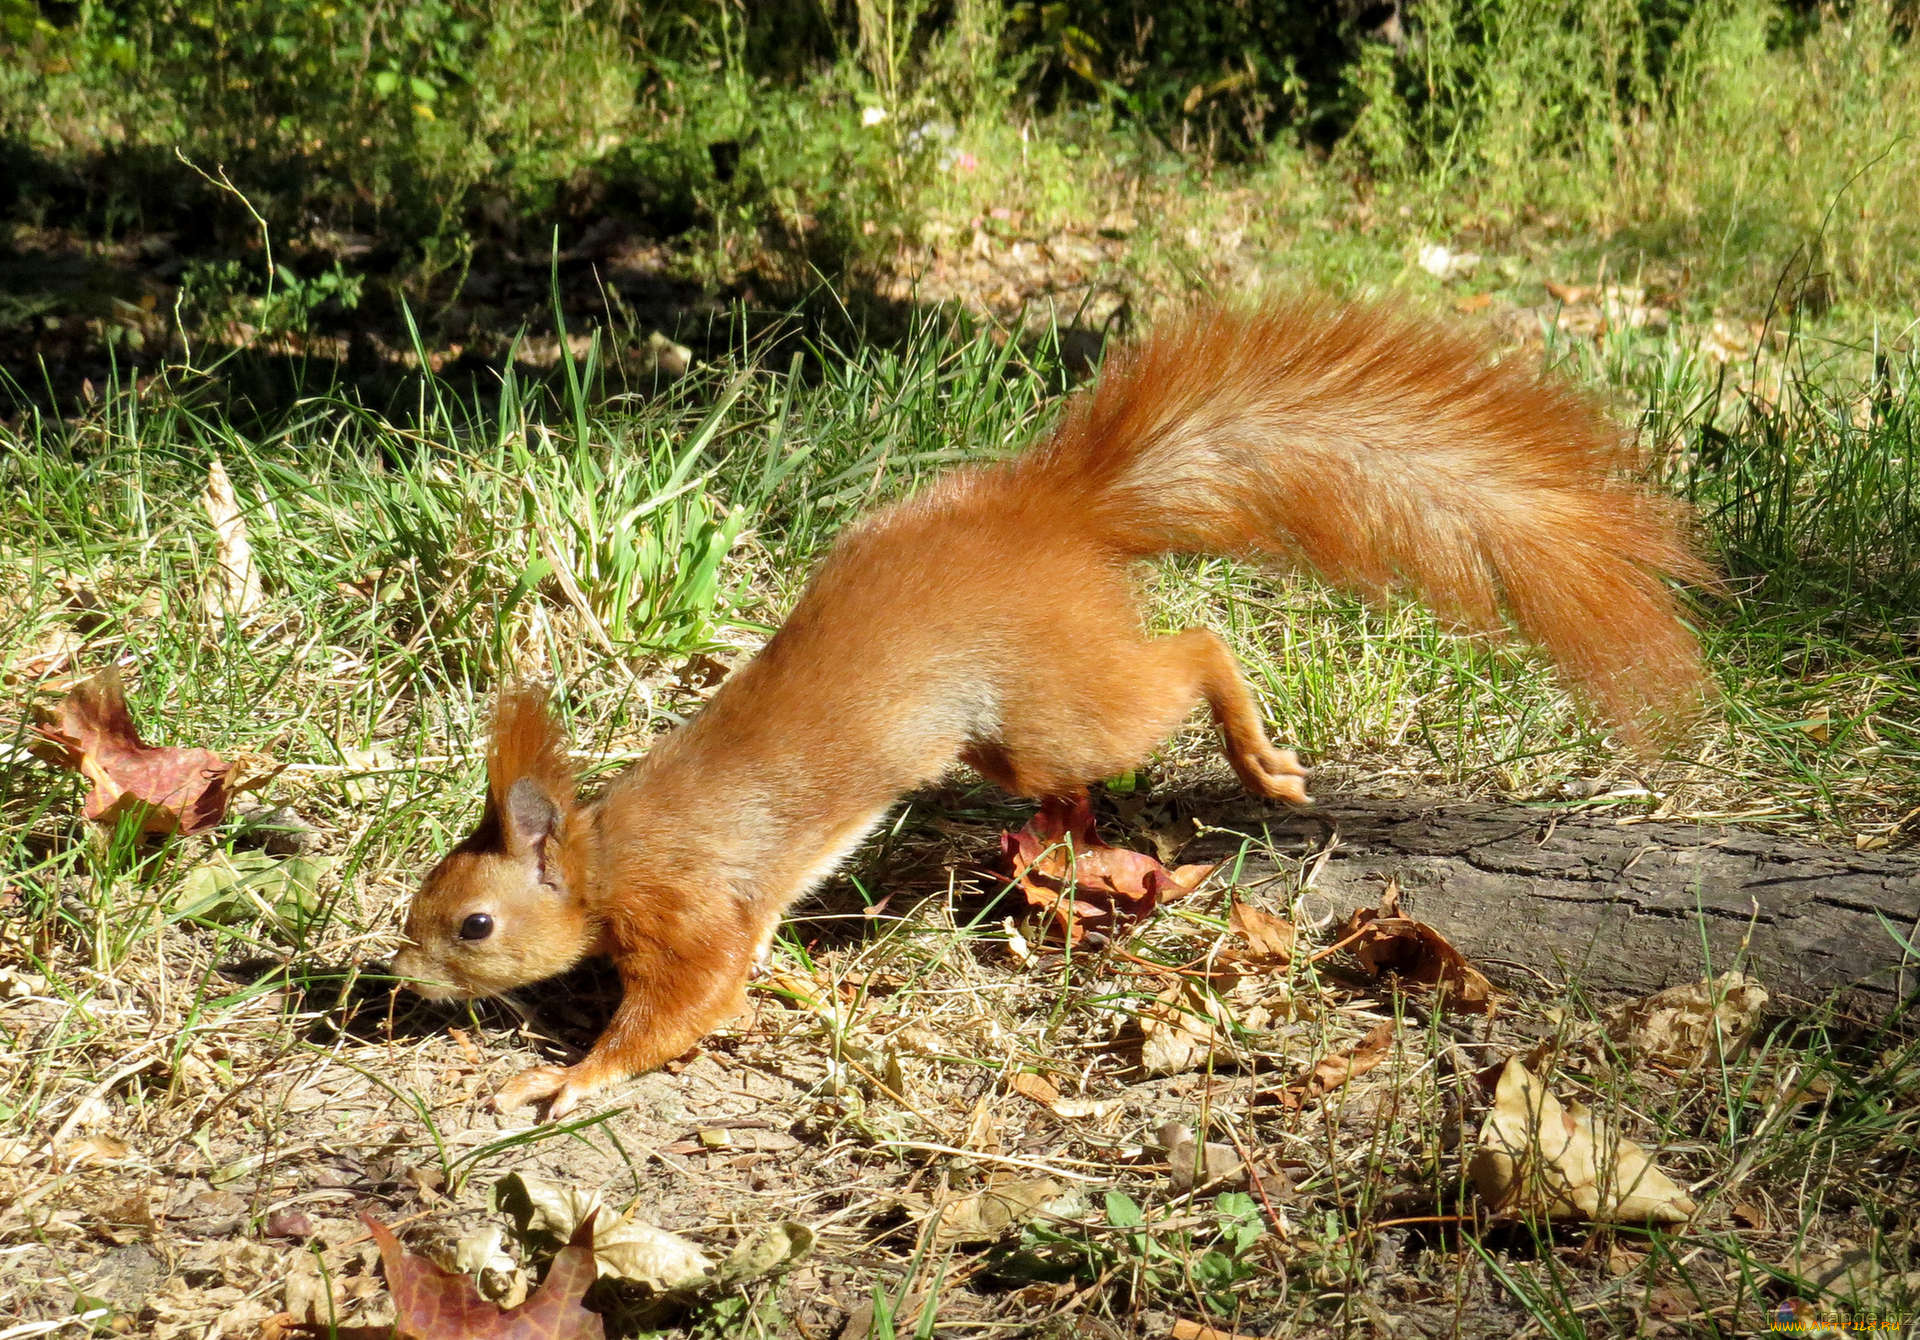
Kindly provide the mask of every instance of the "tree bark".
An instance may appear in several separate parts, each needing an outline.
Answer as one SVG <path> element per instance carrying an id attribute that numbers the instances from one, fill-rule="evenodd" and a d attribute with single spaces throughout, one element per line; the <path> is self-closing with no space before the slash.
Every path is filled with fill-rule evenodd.
<path id="1" fill-rule="evenodd" d="M 1398 879 L 1405 913 L 1432 925 L 1500 985 L 1512 987 L 1539 973 L 1555 986 L 1576 982 L 1598 990 L 1639 994 L 1738 967 L 1760 979 L 1778 1009 L 1800 1012 L 1829 1003 L 1859 1022 L 1881 1023 L 1920 990 L 1920 856 L 1847 852 L 1744 829 L 1625 820 L 1610 815 L 1438 801 L 1332 801 L 1304 814 L 1245 804 L 1208 814 L 1208 823 L 1270 840 L 1280 870 L 1310 881 L 1295 914 L 1303 919 L 1342 918 L 1356 907 L 1376 904 L 1387 877 Z M 1182 860 L 1229 858 L 1239 846 L 1227 835 L 1208 834 L 1182 853 Z M 1265 855 L 1255 846 L 1241 871 L 1242 882 L 1258 878 Z"/>

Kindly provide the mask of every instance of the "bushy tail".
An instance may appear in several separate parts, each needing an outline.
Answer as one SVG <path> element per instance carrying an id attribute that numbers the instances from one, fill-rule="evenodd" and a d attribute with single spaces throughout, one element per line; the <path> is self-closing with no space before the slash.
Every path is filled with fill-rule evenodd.
<path id="1" fill-rule="evenodd" d="M 1251 312 L 1204 310 L 1109 360 L 1097 385 L 1072 403 L 1062 424 L 1015 467 L 1024 484 L 1089 516 L 1093 528 L 1124 554 L 1197 552 L 1287 560 L 1372 596 L 1408 587 L 1444 616 L 1480 630 L 1501 627 L 1503 609 L 1523 634 L 1543 647 L 1592 704 L 1637 738 L 1685 714 L 1705 686 L 1698 648 L 1664 576 L 1713 585 L 1714 573 L 1688 546 L 1685 508 L 1630 481 L 1630 446 L 1594 404 L 1569 387 L 1493 360 L 1485 344 L 1459 330 L 1382 306 L 1341 306 L 1304 297 Z"/>

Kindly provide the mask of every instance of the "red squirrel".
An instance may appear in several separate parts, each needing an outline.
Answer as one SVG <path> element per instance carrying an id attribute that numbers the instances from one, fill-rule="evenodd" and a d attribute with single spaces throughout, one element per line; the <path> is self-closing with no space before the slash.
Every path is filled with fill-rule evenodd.
<path id="1" fill-rule="evenodd" d="M 1097 384 L 1072 396 L 1057 427 L 1014 459 L 962 468 L 855 523 L 838 539 L 779 632 L 694 716 L 583 805 L 561 730 L 538 690 L 511 687 L 499 697 L 488 758 L 489 792 L 480 826 L 428 874 L 410 910 L 394 972 L 426 997 L 494 995 L 560 973 L 590 955 L 613 959 L 624 995 L 602 1037 L 579 1064 L 529 1068 L 496 1095 L 500 1110 L 545 1100 L 558 1119 L 600 1088 L 668 1062 L 744 1006 L 744 987 L 787 907 L 836 869 L 902 796 L 964 763 L 1013 794 L 1060 801 L 1136 766 L 1206 701 L 1235 775 L 1255 795 L 1304 804 L 1304 771 L 1293 752 L 1273 746 L 1232 652 L 1205 628 L 1149 637 L 1136 592 L 1136 561 L 1167 553 L 1202 553 L 1299 565 L 1370 596 L 1408 587 L 1442 615 L 1477 631 L 1513 626 L 1546 651 L 1575 690 L 1635 744 L 1684 717 L 1706 687 L 1699 650 L 1666 579 L 1714 582 L 1687 542 L 1684 508 L 1622 477 L 1633 458 L 1623 435 L 1578 391 L 1491 355 L 1481 339 L 1397 308 L 1299 297 L 1252 310 L 1202 309 L 1109 359 Z"/>

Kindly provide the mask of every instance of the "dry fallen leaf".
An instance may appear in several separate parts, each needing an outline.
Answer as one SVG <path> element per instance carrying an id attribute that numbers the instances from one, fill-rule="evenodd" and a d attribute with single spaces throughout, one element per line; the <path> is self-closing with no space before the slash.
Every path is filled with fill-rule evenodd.
<path id="1" fill-rule="evenodd" d="M 473 1279 L 482 1295 L 504 1308 L 518 1307 L 526 1299 L 528 1283 L 525 1273 L 511 1255 L 503 1249 L 504 1227 L 497 1222 L 481 1226 L 458 1240 L 454 1245 L 453 1262 L 455 1269 Z"/>
<path id="2" fill-rule="evenodd" d="M 1042 1106 L 1051 1107 L 1060 1101 L 1061 1096 L 1057 1087 L 1043 1077 L 1029 1072 L 1013 1072 L 1007 1076 L 1006 1081 L 1008 1089 L 1028 1098 Z"/>
<path id="3" fill-rule="evenodd" d="M 1168 1333 L 1171 1340 L 1258 1340 L 1258 1338 L 1241 1332 L 1224 1330 L 1182 1318 L 1174 1320 Z"/>
<path id="4" fill-rule="evenodd" d="M 1274 1102 L 1297 1111 L 1374 1068 L 1389 1055 L 1395 1032 L 1393 1020 L 1384 1020 L 1350 1048 L 1324 1057 L 1310 1070 L 1283 1088 L 1274 1092 Z"/>
<path id="5" fill-rule="evenodd" d="M 963 1149 L 991 1152 L 999 1148 L 996 1122 L 991 1100 L 983 1095 L 971 1109 L 960 1145 Z"/>
<path id="6" fill-rule="evenodd" d="M 924 1058 L 934 1058 L 956 1054 L 956 1044 L 934 1030 L 918 1023 L 909 1023 L 897 1029 L 887 1037 L 887 1042 L 901 1053 Z"/>
<path id="7" fill-rule="evenodd" d="M 1352 952 L 1367 971 L 1377 976 L 1391 973 L 1403 981 L 1439 987 L 1443 1004 L 1467 1012 L 1483 1012 L 1491 1006 L 1493 991 L 1489 982 L 1433 927 L 1399 914 L 1397 883 L 1390 883 L 1377 909 L 1358 908 L 1338 930 L 1338 941 L 1351 943 Z"/>
<path id="8" fill-rule="evenodd" d="M 1104 1126 L 1124 1110 L 1126 1101 L 1120 1098 L 1102 1099 L 1083 1098 L 1062 1098 L 1051 1104 L 1051 1110 L 1056 1117 L 1071 1121 L 1090 1121 Z"/>
<path id="9" fill-rule="evenodd" d="M 1198 1187 L 1209 1189 L 1242 1187 L 1247 1184 L 1245 1165 L 1234 1145 L 1216 1142 L 1197 1143 L 1190 1129 L 1177 1122 L 1168 1122 L 1159 1127 L 1158 1138 L 1167 1155 L 1170 1169 L 1170 1185 L 1175 1194 L 1186 1194 Z"/>
<path id="10" fill-rule="evenodd" d="M 1714 979 L 1682 984 L 1622 1006 L 1609 1016 L 1606 1033 L 1633 1059 L 1684 1069 L 1735 1059 L 1744 1052 L 1758 1025 L 1769 995 L 1757 981 L 1738 972 L 1727 972 Z"/>
<path id="11" fill-rule="evenodd" d="M 1019 928 L 1012 917 L 1003 918 L 1003 929 L 1007 936 L 1006 946 L 1010 957 L 1017 963 L 1023 966 L 1031 964 L 1036 956 L 1025 936 L 1021 934 Z"/>
<path id="12" fill-rule="evenodd" d="M 383 743 L 375 742 L 365 747 L 340 742 L 335 745 L 343 767 L 334 784 L 341 796 L 358 808 L 384 802 L 388 804 L 412 803 L 412 792 L 399 779 L 412 777 L 412 767 L 404 762 Z"/>
<path id="13" fill-rule="evenodd" d="M 658 1293 L 696 1288 L 704 1284 L 715 1267 L 712 1259 L 684 1237 L 639 1221 L 622 1220 L 611 1227 L 604 1240 L 595 1245 L 596 1268 L 602 1276 L 613 1276 L 642 1284 Z"/>
<path id="14" fill-rule="evenodd" d="M 1229 927 L 1247 943 L 1245 950 L 1234 948 L 1228 953 L 1236 964 L 1264 968 L 1282 968 L 1292 961 L 1298 930 L 1288 919 L 1236 899 L 1230 911 Z"/>
<path id="15" fill-rule="evenodd" d="M 591 1245 L 598 1275 L 639 1283 L 658 1293 L 692 1293 L 719 1290 L 765 1275 L 807 1254 L 814 1243 L 811 1231 L 795 1223 L 772 1222 L 736 1246 L 726 1258 L 718 1262 L 688 1239 L 623 1215 L 595 1233 Z M 495 1188 L 495 1202 L 517 1220 L 522 1232 L 566 1237 L 597 1216 L 604 1219 L 599 1193 L 511 1173 Z"/>
<path id="16" fill-rule="evenodd" d="M 11 684 L 45 680 L 66 669 L 85 646 L 85 637 L 66 623 L 52 622 L 42 627 L 33 638 L 24 641 L 0 668 L 0 682 Z"/>
<path id="17" fill-rule="evenodd" d="M 111 828 L 126 814 L 138 815 L 143 834 L 197 833 L 218 824 L 235 794 L 264 783 L 273 774 L 229 761 L 206 749 L 151 746 L 143 743 L 128 711 L 117 668 L 110 667 L 74 688 L 61 705 L 56 721 L 39 725 L 35 752 L 45 760 L 81 773 L 91 784 L 83 807 L 86 818 Z"/>
<path id="18" fill-rule="evenodd" d="M 713 1291 L 723 1293 L 764 1277 L 800 1260 L 811 1252 L 815 1240 L 812 1230 L 791 1221 L 779 1221 L 764 1226 L 738 1243 L 713 1273 L 708 1283 Z"/>
<path id="19" fill-rule="evenodd" d="M 94 1135 L 63 1142 L 56 1151 L 58 1161 L 69 1167 L 101 1166 L 121 1162 L 131 1157 L 132 1151 L 125 1142 L 106 1135 Z"/>
<path id="20" fill-rule="evenodd" d="M 256 612 L 264 601 L 261 580 L 253 556 L 244 518 L 229 477 L 217 456 L 210 463 L 208 484 L 200 499 L 215 529 L 217 570 L 203 591 L 203 602 L 210 618 L 217 620 L 223 616 L 244 619 Z"/>
<path id="21" fill-rule="evenodd" d="M 396 1312 L 395 1331 L 404 1340 L 605 1340 L 603 1319 L 581 1306 L 581 1299 L 595 1278 L 592 1215 L 583 1220 L 567 1246 L 557 1253 L 538 1291 L 522 1306 L 508 1311 L 481 1297 L 469 1277 L 445 1270 L 404 1250 L 393 1233 L 371 1215 L 360 1216 L 376 1240 Z"/>
<path id="22" fill-rule="evenodd" d="M 263 851 L 242 850 L 230 853 L 214 852 L 186 873 L 168 906 L 177 915 L 220 926 L 260 919 L 285 932 L 293 932 L 305 924 L 319 908 L 318 884 L 337 861 L 333 856 L 296 856 L 280 858 Z"/>
<path id="23" fill-rule="evenodd" d="M 1495 1212 L 1603 1222 L 1684 1223 L 1697 1208 L 1678 1185 L 1659 1170 L 1640 1146 L 1615 1132 L 1603 1117 L 1572 1101 L 1563 1105 L 1516 1059 L 1509 1059 L 1498 1080 L 1494 1105 L 1483 1127 L 1468 1170 L 1477 1190 Z"/>
<path id="24" fill-rule="evenodd" d="M 1073 802 L 1045 801 L 1032 821 L 1017 834 L 1002 834 L 1002 858 L 1033 909 L 1047 916 L 1049 932 L 1076 944 L 1091 932 L 1105 933 L 1151 914 L 1159 903 L 1190 894 L 1213 871 L 1213 865 L 1186 865 L 1170 870 L 1153 856 L 1107 845 L 1096 836 L 1090 803 L 1084 796 Z"/>
<path id="25" fill-rule="evenodd" d="M 10 966 L 0 965 L 0 1001 L 30 998 L 34 996 L 43 996 L 51 989 L 48 980 L 42 975 Z"/>
<path id="26" fill-rule="evenodd" d="M 793 971 L 781 966 L 773 966 L 755 980 L 754 985 L 784 1000 L 794 1008 L 830 1020 L 837 1019 L 836 994 L 834 986 L 817 975 Z"/>
<path id="27" fill-rule="evenodd" d="M 1182 980 L 1165 990 L 1139 1011 L 1138 1020 L 1142 1041 L 1141 1066 L 1149 1076 L 1181 1073 L 1204 1065 L 1227 1033 L 1230 1018 L 1222 1001 L 1196 984 Z"/>
<path id="28" fill-rule="evenodd" d="M 160 1231 L 152 1203 L 146 1191 L 135 1191 L 102 1203 L 96 1211 L 97 1219 L 95 1230 L 118 1244 L 152 1238 Z"/>
<path id="29" fill-rule="evenodd" d="M 582 1224 L 601 1218 L 608 1222 L 592 1238 L 597 1274 L 617 1276 L 665 1292 L 698 1285 L 714 1267 L 711 1258 L 684 1238 L 638 1221 L 605 1215 L 599 1191 L 509 1173 L 495 1189 L 495 1202 L 515 1218 L 523 1235 L 537 1234 L 570 1240 Z"/>
<path id="30" fill-rule="evenodd" d="M 1063 1203 L 1075 1195 L 1071 1186 L 1052 1178 L 1043 1177 L 1001 1183 L 997 1186 L 948 1201 L 938 1211 L 933 1240 L 942 1246 L 994 1240 L 1018 1225 L 1047 1212 L 1064 1215 Z"/>
<path id="31" fill-rule="evenodd" d="M 313 1333 L 307 1328 L 317 1326 L 323 1328 L 329 1321 L 341 1318 L 347 1302 L 344 1289 L 322 1267 L 320 1256 L 303 1251 L 290 1254 L 282 1284 L 284 1313 L 264 1325 L 262 1335 L 305 1335 Z M 391 1327 L 382 1329 L 390 1334 Z"/>

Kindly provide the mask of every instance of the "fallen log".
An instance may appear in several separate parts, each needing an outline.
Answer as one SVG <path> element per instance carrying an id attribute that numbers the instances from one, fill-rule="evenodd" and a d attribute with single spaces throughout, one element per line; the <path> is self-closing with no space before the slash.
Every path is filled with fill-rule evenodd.
<path id="1" fill-rule="evenodd" d="M 1828 1004 L 1859 1022 L 1883 1022 L 1920 992 L 1920 855 L 1849 852 L 1747 829 L 1625 819 L 1615 814 L 1468 803 L 1334 799 L 1309 812 L 1288 812 L 1239 802 L 1206 814 L 1206 823 L 1253 837 L 1240 879 L 1257 880 L 1264 862 L 1306 884 L 1295 915 L 1309 922 L 1375 904 L 1388 877 L 1399 881 L 1405 913 L 1434 925 L 1500 985 L 1514 986 L 1533 973 L 1603 991 L 1639 994 L 1742 966 L 1762 980 L 1778 1009 L 1801 1012 Z M 1213 832 L 1189 845 L 1180 860 L 1219 860 L 1243 848 L 1228 834 Z"/>

